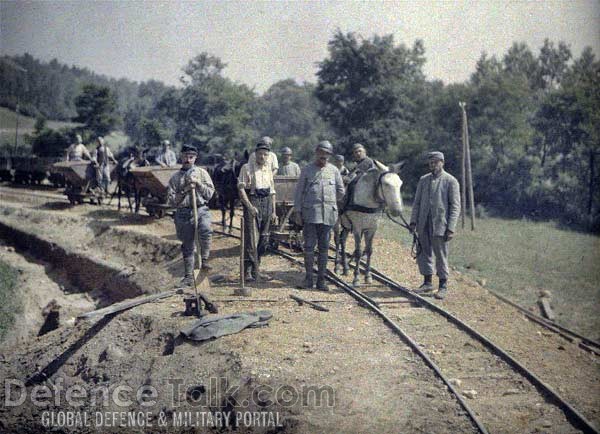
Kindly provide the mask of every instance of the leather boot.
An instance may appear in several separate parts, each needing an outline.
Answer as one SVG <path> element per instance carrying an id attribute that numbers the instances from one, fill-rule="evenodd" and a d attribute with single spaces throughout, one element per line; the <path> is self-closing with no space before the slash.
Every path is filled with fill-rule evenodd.
<path id="1" fill-rule="evenodd" d="M 193 286 L 193 276 L 194 264 L 195 260 L 193 255 L 183 258 L 184 268 L 184 276 L 180 282 L 182 286 L 186 286 L 190 287 Z"/>
<path id="2" fill-rule="evenodd" d="M 329 291 L 328 285 L 327 285 L 325 276 L 327 269 L 327 261 L 328 259 L 326 253 L 325 255 L 319 254 L 318 265 L 317 288 L 322 291 Z"/>
<path id="3" fill-rule="evenodd" d="M 434 295 L 435 298 L 440 300 L 444 299 L 447 294 L 448 290 L 447 283 L 447 279 L 440 279 L 439 284 L 439 288 L 438 292 Z"/>
<path id="4" fill-rule="evenodd" d="M 432 279 L 432 275 L 424 275 L 424 281 L 422 285 L 417 289 L 414 292 L 418 294 L 425 294 L 429 293 L 433 291 Z"/>
<path id="5" fill-rule="evenodd" d="M 305 271 L 306 275 L 301 288 L 308 289 L 312 289 L 314 284 L 313 277 L 314 255 L 314 253 L 305 253 L 304 258 Z"/>

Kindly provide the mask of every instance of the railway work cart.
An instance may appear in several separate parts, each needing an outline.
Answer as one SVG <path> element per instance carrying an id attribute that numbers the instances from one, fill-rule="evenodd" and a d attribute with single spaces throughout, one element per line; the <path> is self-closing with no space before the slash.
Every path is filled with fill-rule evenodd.
<path id="1" fill-rule="evenodd" d="M 138 193 L 138 197 L 140 197 L 143 205 L 150 216 L 154 216 L 158 218 L 165 216 L 168 211 L 173 210 L 166 204 L 167 198 L 167 191 L 170 178 L 180 169 L 181 165 L 177 165 L 172 167 L 152 166 L 137 167 L 129 170 L 134 178 L 135 188 Z"/>
<path id="2" fill-rule="evenodd" d="M 302 247 L 302 228 L 297 225 L 291 220 L 294 204 L 294 194 L 298 179 L 298 177 L 290 176 L 280 176 L 276 175 L 274 179 L 276 194 L 276 215 L 277 219 L 276 224 L 271 226 L 270 239 L 271 248 L 276 249 L 281 242 L 289 243 L 293 247 Z"/>
<path id="3" fill-rule="evenodd" d="M 62 175 L 64 177 L 66 186 L 64 192 L 71 204 L 82 204 L 86 198 L 93 204 L 97 203 L 99 206 L 108 195 L 97 185 L 96 178 L 96 170 L 91 161 L 83 160 L 78 161 L 64 161 L 53 164 L 52 169 L 55 173 Z M 114 166 L 112 168 L 114 173 Z"/>

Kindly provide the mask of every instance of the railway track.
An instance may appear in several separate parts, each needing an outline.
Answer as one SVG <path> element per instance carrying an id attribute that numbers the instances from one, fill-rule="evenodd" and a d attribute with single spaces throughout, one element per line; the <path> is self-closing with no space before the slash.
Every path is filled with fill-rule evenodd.
<path id="1" fill-rule="evenodd" d="M 597 433 L 596 427 L 582 414 L 540 378 L 487 338 L 452 314 L 425 298 L 419 296 L 371 267 L 373 278 L 391 291 L 399 292 L 423 309 L 416 309 L 403 304 L 396 305 L 380 303 L 328 270 L 328 280 L 381 318 L 423 361 L 447 386 L 462 406 L 479 432 L 504 432 L 505 420 L 510 419 L 512 424 L 518 424 L 521 432 L 574 432 Z M 301 264 L 299 258 L 280 249 L 277 254 L 297 264 Z M 237 237 L 220 231 L 214 231 L 223 235 Z"/>
<path id="2" fill-rule="evenodd" d="M 456 397 L 480 432 L 502 432 L 503 420 L 509 418 L 520 423 L 522 431 L 583 432 L 598 432 L 596 428 L 577 410 L 537 376 L 484 336 L 437 305 L 413 293 L 407 288 L 372 268 L 373 278 L 392 291 L 397 291 L 426 309 L 413 309 L 406 305 L 394 306 L 380 304 L 372 298 L 331 273 L 327 275 L 330 281 L 383 319 L 423 360 L 442 380 Z M 565 328 L 538 318 L 537 323 L 573 341 L 577 339 L 581 347 L 598 355 L 598 343 L 583 337 Z M 43 197 L 50 196 L 55 199 L 58 194 L 29 192 L 24 189 L 9 189 L 23 194 Z M 280 255 L 299 264 L 298 258 L 280 250 Z M 234 236 L 224 232 L 214 231 L 227 236 Z"/>

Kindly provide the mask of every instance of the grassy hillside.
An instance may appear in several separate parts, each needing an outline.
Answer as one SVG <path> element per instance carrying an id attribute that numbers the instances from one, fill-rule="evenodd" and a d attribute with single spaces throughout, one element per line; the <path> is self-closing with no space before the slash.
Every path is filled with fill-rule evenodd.
<path id="1" fill-rule="evenodd" d="M 450 244 L 450 262 L 452 266 L 522 305 L 534 307 L 534 311 L 538 313 L 536 305 L 539 290 L 546 289 L 552 292 L 552 305 L 560 323 L 596 339 L 600 338 L 600 320 L 598 316 L 600 303 L 600 237 L 559 228 L 555 223 L 488 218 L 476 220 L 476 230 L 471 232 L 468 222 L 466 230 L 459 227 L 456 237 Z M 398 240 L 409 248 L 412 240 L 407 231 L 398 227 L 386 218 L 379 235 Z M 407 220 L 411 213 L 409 209 L 404 212 Z"/>
<path id="2" fill-rule="evenodd" d="M 15 318 L 15 314 L 21 310 L 21 299 L 16 292 L 16 271 L 0 260 L 0 343 L 3 339 L 8 328 L 10 328 L 13 323 Z"/>
<path id="3" fill-rule="evenodd" d="M 15 134 L 16 120 L 17 116 L 15 112 L 4 107 L 0 107 L 0 149 L 8 144 L 8 149 L 12 150 L 15 142 Z M 20 146 L 25 145 L 24 134 L 33 134 L 36 119 L 28 116 L 19 115 L 19 137 L 18 141 Z M 115 131 L 106 136 L 106 140 L 114 152 L 116 152 L 126 145 L 128 141 L 128 137 L 122 131 Z M 47 127 L 53 129 L 57 129 L 66 127 L 71 128 L 80 125 L 76 123 L 55 121 L 47 121 Z M 93 145 L 88 145 L 89 150 L 93 149 Z"/>

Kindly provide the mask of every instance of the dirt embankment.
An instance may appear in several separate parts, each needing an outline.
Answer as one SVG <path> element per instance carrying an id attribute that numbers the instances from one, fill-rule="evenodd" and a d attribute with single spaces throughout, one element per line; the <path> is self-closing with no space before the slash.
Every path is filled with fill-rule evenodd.
<path id="1" fill-rule="evenodd" d="M 226 422 L 241 432 L 394 432 L 473 432 L 473 426 L 444 386 L 385 325 L 342 293 L 305 292 L 305 298 L 322 300 L 330 309 L 329 314 L 301 306 L 288 298 L 302 271 L 279 257 L 266 257 L 262 265 L 274 278 L 255 288 L 251 301 L 232 297 L 237 269 L 237 241 L 215 236 L 212 262 L 215 272 L 224 276 L 220 283 L 211 285 L 210 295 L 224 314 L 268 308 L 274 315 L 268 327 L 251 329 L 202 344 L 181 340 L 179 329 L 191 322 L 190 318 L 181 316 L 183 305 L 180 295 L 138 307 L 95 323 L 62 321 L 58 329 L 4 349 L 0 355 L 0 378 L 10 381 L 10 389 L 2 388 L 0 399 L 11 404 L 0 408 L 0 429 L 4 432 L 38 432 L 60 423 L 60 413 L 68 410 L 91 419 L 81 421 L 82 425 L 61 428 L 73 432 L 115 431 L 106 418 L 138 415 L 135 429 L 128 420 L 120 431 L 168 432 L 173 431 L 222 431 Z M 136 220 L 123 221 L 116 213 L 104 212 L 99 219 L 70 214 L 68 210 L 49 211 L 5 206 L 0 210 L 1 237 L 23 253 L 9 259 L 47 275 L 31 288 L 32 297 L 54 285 L 57 292 L 69 288 L 87 300 L 81 307 L 59 299 L 70 309 L 67 318 L 88 310 L 90 303 L 98 307 L 125 297 L 167 290 L 182 275 L 178 244 L 166 229 L 170 223 L 164 220 L 147 226 L 136 225 Z M 23 396 L 24 402 L 13 406 Z"/>

